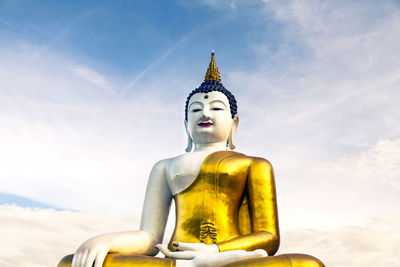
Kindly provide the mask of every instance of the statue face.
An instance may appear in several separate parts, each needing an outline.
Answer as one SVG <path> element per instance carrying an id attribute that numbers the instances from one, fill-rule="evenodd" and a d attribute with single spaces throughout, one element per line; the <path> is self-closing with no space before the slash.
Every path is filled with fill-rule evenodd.
<path id="1" fill-rule="evenodd" d="M 233 120 L 231 116 L 229 101 L 227 97 L 222 93 L 217 91 L 213 91 L 208 93 L 195 93 L 190 99 L 188 106 L 188 116 L 187 129 L 194 143 L 209 143 L 226 142 L 231 131 Z"/>

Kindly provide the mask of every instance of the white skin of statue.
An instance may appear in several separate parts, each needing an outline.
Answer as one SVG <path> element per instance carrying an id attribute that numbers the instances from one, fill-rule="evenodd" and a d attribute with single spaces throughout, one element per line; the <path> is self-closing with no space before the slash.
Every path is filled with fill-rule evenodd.
<path id="1" fill-rule="evenodd" d="M 167 256 L 177 259 L 176 267 L 198 266 L 218 266 L 243 259 L 268 256 L 266 252 L 260 249 L 250 252 L 242 250 L 229 251 L 220 253 L 217 245 L 206 245 L 202 243 L 185 243 L 179 242 L 179 252 L 169 251 L 167 247 L 161 244 L 168 216 L 170 204 L 173 196 L 181 192 L 191 185 L 197 177 L 203 162 L 208 155 L 214 152 L 227 149 L 227 143 L 233 148 L 233 140 L 239 121 L 238 114 L 232 119 L 229 102 L 226 96 L 220 92 L 214 91 L 207 93 L 196 93 L 190 99 L 188 107 L 188 121 L 184 123 L 188 135 L 189 143 L 187 151 L 191 150 L 192 143 L 195 151 L 160 161 L 154 165 L 149 178 L 142 214 L 140 230 L 136 231 L 104 234 L 90 239 L 85 242 L 77 249 L 72 262 L 72 267 L 91 267 L 95 263 L 94 267 L 101 267 L 108 252 L 141 255 L 155 255 L 159 250 Z"/>

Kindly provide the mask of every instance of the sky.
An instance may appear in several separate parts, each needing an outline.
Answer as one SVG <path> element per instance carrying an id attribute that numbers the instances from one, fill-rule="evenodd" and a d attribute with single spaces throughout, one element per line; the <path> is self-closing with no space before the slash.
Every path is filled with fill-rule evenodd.
<path id="1" fill-rule="evenodd" d="M 148 175 L 156 161 L 185 153 L 184 106 L 187 95 L 202 82 L 213 49 L 223 84 L 237 97 L 240 121 L 235 143 L 238 152 L 269 159 L 275 169 L 279 216 L 282 238 L 279 253 L 301 252 L 319 257 L 327 266 L 400 266 L 400 210 L 400 52 L 400 2 L 394 1 L 251 0 L 101 1 L 50 1 L 0 0 L 0 218 L 0 266 L 54 266 L 62 256 L 71 253 L 85 240 L 100 233 L 137 229 Z M 170 233 L 174 223 L 172 217 L 166 233 Z"/>

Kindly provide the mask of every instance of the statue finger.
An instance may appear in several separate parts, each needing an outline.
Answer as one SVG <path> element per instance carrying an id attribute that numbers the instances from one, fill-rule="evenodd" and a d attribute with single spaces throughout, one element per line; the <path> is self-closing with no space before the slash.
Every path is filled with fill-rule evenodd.
<path id="1" fill-rule="evenodd" d="M 87 255 L 83 266 L 86 267 L 92 267 L 95 259 L 96 255 L 95 251 L 91 250 L 90 250 Z"/>
<path id="2" fill-rule="evenodd" d="M 75 252 L 74 256 L 73 257 L 72 264 L 71 262 L 71 267 L 78 267 L 77 264 L 77 259 L 80 254 L 80 252 Z"/>
<path id="3" fill-rule="evenodd" d="M 255 256 L 251 257 L 251 254 L 244 250 L 231 250 L 233 251 L 229 251 L 218 253 L 206 254 L 200 255 L 194 258 L 193 262 L 195 266 L 217 266 L 228 265 L 228 264 L 236 261 L 241 260 L 252 258 L 256 257 Z"/>
<path id="4" fill-rule="evenodd" d="M 198 255 L 199 254 L 194 251 L 172 251 L 169 253 L 170 255 L 169 257 L 176 259 L 184 259 L 189 260 L 187 259 L 192 259 Z"/>
<path id="5" fill-rule="evenodd" d="M 193 251 L 171 251 L 165 246 L 161 244 L 157 244 L 156 247 L 157 248 L 166 256 L 176 259 L 191 259 L 195 257 L 196 255 L 197 254 Z"/>
<path id="6" fill-rule="evenodd" d="M 94 267 L 102 267 L 105 259 L 108 253 L 109 249 L 110 248 L 105 247 L 99 250 L 95 259 L 95 263 Z"/>
<path id="7" fill-rule="evenodd" d="M 250 252 L 246 252 L 241 258 L 246 259 L 259 258 L 264 257 L 268 257 L 268 255 L 265 251 L 261 249 L 258 249 Z"/>
<path id="8" fill-rule="evenodd" d="M 157 244 L 155 247 L 161 251 L 164 255 L 169 256 L 168 254 L 170 253 L 169 249 L 164 245 L 160 244 Z"/>
<path id="9" fill-rule="evenodd" d="M 205 245 L 206 244 L 198 243 L 187 243 L 174 241 L 172 244 L 172 246 L 178 250 L 186 251 L 189 250 L 201 250 L 200 248 L 204 247 Z"/>
<path id="10" fill-rule="evenodd" d="M 253 251 L 254 255 L 260 256 L 261 257 L 265 257 L 269 256 L 267 252 L 263 249 L 257 249 Z"/>
<path id="11" fill-rule="evenodd" d="M 80 251 L 78 254 L 78 256 L 76 260 L 76 267 L 82 267 L 85 265 L 83 265 L 85 261 L 87 253 L 88 253 L 88 250 L 83 250 L 85 251 Z"/>

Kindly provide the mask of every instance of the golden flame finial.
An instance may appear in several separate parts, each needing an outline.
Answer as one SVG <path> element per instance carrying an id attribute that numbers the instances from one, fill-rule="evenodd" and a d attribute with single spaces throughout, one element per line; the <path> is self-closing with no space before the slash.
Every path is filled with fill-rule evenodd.
<path id="1" fill-rule="evenodd" d="M 211 55 L 211 61 L 207 70 L 204 81 L 213 80 L 218 81 L 220 82 L 221 80 L 220 75 L 218 69 L 216 65 L 215 59 L 215 55 L 214 50 L 212 50 Z"/>

